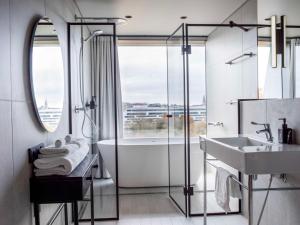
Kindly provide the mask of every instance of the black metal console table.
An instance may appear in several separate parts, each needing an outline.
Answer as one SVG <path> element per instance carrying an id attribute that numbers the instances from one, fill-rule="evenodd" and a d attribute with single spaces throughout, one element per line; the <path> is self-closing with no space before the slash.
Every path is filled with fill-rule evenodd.
<path id="1" fill-rule="evenodd" d="M 94 199 L 93 180 L 95 175 L 92 168 L 98 168 L 97 161 L 97 154 L 88 154 L 85 158 L 70 175 L 66 176 L 59 176 L 55 175 L 51 176 L 44 176 L 36 177 L 33 173 L 30 179 L 30 200 L 34 205 L 34 210 L 35 224 L 40 225 L 40 204 L 44 204 L 61 203 L 61 205 L 56 212 L 55 215 L 55 219 L 60 212 L 64 207 L 65 219 L 65 225 L 68 225 L 68 214 L 67 203 L 73 203 L 73 216 L 74 224 L 77 225 L 79 224 L 78 212 L 78 201 L 90 201 L 91 211 L 91 224 L 94 225 Z M 41 144 L 36 146 L 29 149 L 29 162 L 32 164 L 37 157 L 39 152 L 39 150 L 45 145 Z M 90 197 L 88 200 L 85 196 L 88 190 L 90 188 Z"/>

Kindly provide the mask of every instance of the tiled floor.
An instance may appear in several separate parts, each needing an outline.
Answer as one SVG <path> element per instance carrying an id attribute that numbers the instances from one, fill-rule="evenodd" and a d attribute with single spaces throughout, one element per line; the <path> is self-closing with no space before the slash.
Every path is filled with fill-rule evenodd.
<path id="1" fill-rule="evenodd" d="M 115 221 L 97 222 L 96 225 L 199 225 L 203 225 L 203 217 L 198 217 L 186 218 L 183 215 L 168 197 L 167 189 L 140 189 L 136 190 L 130 189 L 120 189 L 120 221 Z M 101 217 L 115 211 L 115 196 L 112 189 L 102 184 L 101 191 L 96 189 L 95 191 L 97 196 L 95 199 L 95 215 Z M 239 215 L 229 215 L 225 216 L 216 216 L 208 218 L 208 225 L 246 225 L 247 221 L 245 218 Z M 88 218 L 90 214 L 89 207 L 87 207 L 83 217 Z"/>

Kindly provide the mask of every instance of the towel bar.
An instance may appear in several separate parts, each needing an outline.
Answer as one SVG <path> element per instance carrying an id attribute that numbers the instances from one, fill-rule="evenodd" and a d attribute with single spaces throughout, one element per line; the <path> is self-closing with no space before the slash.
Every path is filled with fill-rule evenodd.
<path id="1" fill-rule="evenodd" d="M 300 190 L 300 187 L 292 187 L 264 188 L 254 188 L 253 186 L 253 182 L 256 175 L 250 174 L 248 176 L 248 183 L 249 184 L 245 185 L 240 181 L 233 177 L 229 177 L 236 182 L 242 187 L 247 190 L 248 200 L 247 209 L 248 207 L 248 225 L 253 225 L 253 192 L 256 191 L 287 191 Z M 210 162 L 208 161 L 213 161 L 208 159 L 207 158 L 207 153 L 205 148 L 205 146 L 203 150 L 200 146 L 200 149 L 204 151 L 203 163 L 204 169 L 203 167 L 204 174 L 203 179 L 204 177 L 204 192 L 203 205 L 204 203 L 203 210 L 203 217 L 204 215 L 203 221 L 203 225 L 207 225 L 207 173 L 207 163 L 215 168 L 217 168 L 217 166 Z"/>
<path id="2" fill-rule="evenodd" d="M 230 176 L 231 179 L 239 184 L 239 185 L 247 190 L 248 190 L 248 187 L 235 178 L 236 177 Z M 208 164 L 209 164 L 215 168 L 217 169 L 217 166 L 216 166 L 208 161 L 209 160 L 206 160 Z"/>

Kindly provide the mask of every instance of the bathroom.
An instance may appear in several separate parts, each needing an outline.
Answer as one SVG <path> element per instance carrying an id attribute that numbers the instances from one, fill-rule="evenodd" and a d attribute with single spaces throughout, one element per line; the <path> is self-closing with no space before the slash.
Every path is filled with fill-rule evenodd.
<path id="1" fill-rule="evenodd" d="M 65 224 L 154 224 L 204 224 L 295 225 L 299 224 L 300 177 L 297 173 L 297 150 L 300 145 L 300 120 L 298 115 L 300 90 L 300 18 L 299 14 L 300 4 L 299 0 L 237 0 L 145 1 L 127 0 L 121 1 L 87 0 L 0 0 L 0 26 L 2 30 L 0 37 L 0 135 L 2 156 L 0 160 L 0 225 Z M 76 191 L 76 184 L 63 186 L 70 191 L 63 192 L 56 183 L 40 189 L 38 181 L 57 179 L 63 185 L 70 176 L 65 175 L 45 176 L 37 173 L 31 160 L 37 148 L 46 148 L 67 137 L 84 141 L 84 153 L 95 160 L 90 165 L 92 176 L 87 178 L 84 197 L 81 201 L 41 200 L 46 198 L 46 190 L 51 189 L 53 198 L 63 198 Z M 225 212 L 216 200 L 216 167 L 226 169 L 239 185 L 242 196 L 238 198 L 230 198 L 230 212 Z M 295 150 L 281 152 L 280 161 L 274 156 L 263 154 L 251 161 L 242 154 L 236 155 L 231 143 L 248 139 L 244 148 L 268 149 L 283 148 Z M 35 47 L 42 46 L 43 42 L 57 50 L 36 56 Z M 53 97 L 60 100 L 52 110 L 53 120 L 49 120 L 47 112 Z M 40 66 L 47 70 L 45 80 L 34 76 Z M 293 145 L 281 144 L 283 135 Z M 261 172 L 272 168 L 274 173 Z M 76 172 L 82 163 L 77 162 Z M 47 99 L 39 96 L 48 94 Z M 283 123 L 286 118 L 287 130 Z"/>

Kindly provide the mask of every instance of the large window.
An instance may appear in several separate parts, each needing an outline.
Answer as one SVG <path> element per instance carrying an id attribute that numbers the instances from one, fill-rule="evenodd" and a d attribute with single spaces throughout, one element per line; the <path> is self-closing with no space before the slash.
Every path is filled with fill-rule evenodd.
<path id="1" fill-rule="evenodd" d="M 270 54 L 270 46 L 266 44 L 264 45 L 263 46 L 262 44 L 258 46 L 258 90 L 259 98 L 262 99 L 265 97 L 265 84 L 267 76 L 269 62 Z"/>
<path id="2" fill-rule="evenodd" d="M 299 40 L 299 44 L 296 45 L 295 52 L 295 60 L 294 58 L 295 62 L 295 97 L 298 98 L 300 97 L 300 42 Z"/>
<path id="3" fill-rule="evenodd" d="M 118 46 L 122 90 L 124 134 L 124 138 L 135 137 L 168 137 L 168 120 L 167 116 L 168 112 L 167 101 L 167 64 L 166 47 L 162 45 L 160 46 Z M 195 54 L 191 57 L 193 70 L 200 71 L 191 73 L 192 82 L 191 83 L 191 113 L 194 131 L 202 132 L 204 125 L 199 122 L 204 120 L 206 113 L 205 107 L 202 106 L 205 104 L 205 89 L 201 87 L 205 85 L 205 73 L 204 69 L 205 65 L 204 59 L 205 55 L 205 51 L 203 46 L 195 48 Z M 177 112 L 183 114 L 183 110 Z"/>

